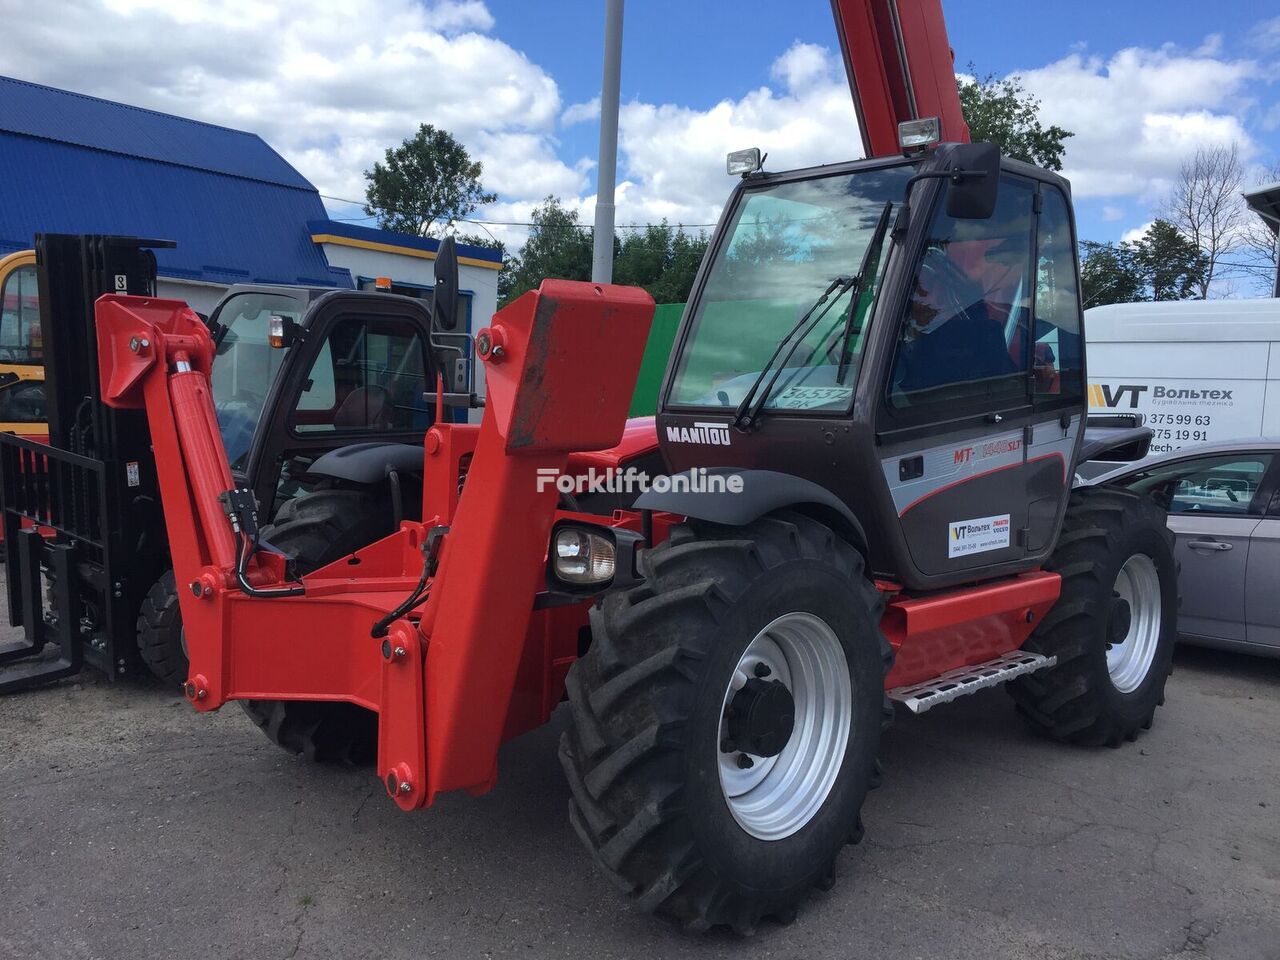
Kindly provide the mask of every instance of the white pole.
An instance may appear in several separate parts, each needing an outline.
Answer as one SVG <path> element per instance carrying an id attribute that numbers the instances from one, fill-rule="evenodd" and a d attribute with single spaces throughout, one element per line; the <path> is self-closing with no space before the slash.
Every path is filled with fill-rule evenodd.
<path id="1" fill-rule="evenodd" d="M 615 214 L 615 194 L 623 14 L 624 0 L 606 0 L 605 42 L 600 115 L 600 135 L 597 176 L 597 200 L 595 211 L 592 280 L 597 283 L 612 282 Z"/>

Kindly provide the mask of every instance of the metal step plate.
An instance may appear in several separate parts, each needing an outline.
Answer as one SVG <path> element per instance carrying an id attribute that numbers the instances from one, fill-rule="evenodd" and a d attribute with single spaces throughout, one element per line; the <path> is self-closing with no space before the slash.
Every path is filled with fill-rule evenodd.
<path id="1" fill-rule="evenodd" d="M 988 661 L 956 669 L 926 681 L 889 690 L 887 694 L 890 699 L 902 703 L 913 713 L 920 714 L 935 706 L 1035 671 L 1056 665 L 1056 656 L 1047 656 L 1023 650 L 1014 650 Z"/>

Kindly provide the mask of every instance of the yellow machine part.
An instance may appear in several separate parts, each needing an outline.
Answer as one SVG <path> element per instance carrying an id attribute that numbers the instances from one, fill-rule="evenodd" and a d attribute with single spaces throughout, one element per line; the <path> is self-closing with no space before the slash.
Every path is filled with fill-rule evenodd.
<path id="1" fill-rule="evenodd" d="M 38 320 L 39 310 L 38 295 L 35 291 L 35 251 L 25 250 L 0 258 L 0 394 L 25 382 L 44 382 L 44 364 L 33 358 L 41 356 L 42 336 Z M 0 431 L 38 438 L 48 437 L 47 422 L 11 421 L 0 418 Z M 37 321 L 31 325 L 29 318 L 33 310 Z"/>

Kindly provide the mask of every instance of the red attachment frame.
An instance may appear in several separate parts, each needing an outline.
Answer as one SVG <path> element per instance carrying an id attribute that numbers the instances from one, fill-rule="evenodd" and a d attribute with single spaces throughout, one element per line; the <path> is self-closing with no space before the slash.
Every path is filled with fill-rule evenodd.
<path id="1" fill-rule="evenodd" d="M 904 121 L 935 116 L 940 119 L 943 141 L 969 142 L 969 132 L 963 116 L 954 74 L 953 56 L 948 40 L 940 0 L 832 0 L 832 7 L 867 158 L 900 154 L 898 124 Z"/>
<path id="2" fill-rule="evenodd" d="M 501 311 L 477 339 L 477 352 L 488 364 L 488 403 L 480 427 L 438 423 L 426 438 L 425 523 L 405 523 L 397 533 L 304 578 L 305 596 L 254 599 L 234 585 L 235 542 L 218 497 L 232 486 L 207 380 L 214 350 L 204 325 L 184 303 L 107 295 L 96 304 L 104 402 L 147 409 L 191 664 L 186 694 L 198 710 L 213 710 L 230 699 L 344 700 L 380 713 L 378 771 L 400 807 L 423 807 L 443 790 L 485 791 L 495 779 L 497 749 L 504 735 L 545 720 L 563 693 L 563 674 L 576 652 L 577 626 L 586 623 L 581 605 L 535 612 L 534 599 L 545 575 L 548 536 L 557 514 L 555 484 L 538 484 L 539 470 L 564 471 L 570 451 L 609 448 L 621 440 L 630 391 L 616 388 L 635 381 L 652 316 L 653 300 L 635 288 L 549 281 Z M 406 599 L 418 580 L 429 530 L 447 527 L 429 597 L 420 606 L 420 621 L 395 620 L 384 642 L 370 636 L 371 626 Z M 263 550 L 248 571 L 249 582 L 266 589 L 284 583 L 283 557 Z"/>

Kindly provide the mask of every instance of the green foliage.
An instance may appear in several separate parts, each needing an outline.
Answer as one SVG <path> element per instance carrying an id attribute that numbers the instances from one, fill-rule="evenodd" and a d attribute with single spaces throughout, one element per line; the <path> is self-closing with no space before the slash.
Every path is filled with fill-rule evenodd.
<path id="1" fill-rule="evenodd" d="M 558 198 L 549 196 L 533 211 L 529 236 L 521 254 L 506 258 L 506 266 L 499 278 L 499 303 L 504 305 L 548 278 L 590 280 L 593 259 L 592 229 L 581 224 L 577 211 L 564 208 Z M 620 230 L 614 241 L 614 283 L 642 286 L 660 303 L 682 303 L 687 298 L 708 242 L 705 235 L 691 235 L 664 222 L 638 230 Z"/>
<path id="2" fill-rule="evenodd" d="M 1138 240 L 1132 242 L 1110 243 L 1083 242 L 1082 251 L 1081 279 L 1085 308 L 1123 302 L 1185 300 L 1197 297 L 1208 268 L 1208 257 L 1169 221 L 1156 220 Z"/>
<path id="3" fill-rule="evenodd" d="M 383 162 L 377 162 L 364 175 L 367 182 L 365 213 L 378 218 L 378 226 L 383 229 L 421 236 L 430 234 L 433 227 L 447 223 L 452 218 L 467 216 L 478 206 L 493 202 L 497 195 L 485 192 L 481 184 L 482 164 L 472 159 L 463 146 L 447 131 L 423 123 L 414 136 L 404 141 L 399 147 L 388 149 Z"/>
<path id="4" fill-rule="evenodd" d="M 621 241 L 615 243 L 614 283 L 640 285 L 651 294 L 657 303 L 683 303 L 687 298 L 708 243 L 705 235 L 689 235 L 680 228 L 673 228 L 664 221 L 659 225 L 650 225 L 642 231 L 626 231 Z"/>
<path id="5" fill-rule="evenodd" d="M 1025 161 L 1052 170 L 1061 170 L 1066 140 L 1075 134 L 1056 125 L 1043 126 L 1039 118 L 1040 101 L 1026 92 L 1017 76 L 1000 79 L 992 73 L 967 81 L 957 81 L 963 113 L 970 130 L 971 141 L 995 142 L 1005 156 Z M 968 68 L 972 74 L 974 67 L 971 62 Z"/>
<path id="6" fill-rule="evenodd" d="M 557 197 L 549 196 L 531 214 L 532 225 L 524 248 L 519 255 L 510 257 L 499 278 L 499 306 L 504 305 L 529 290 L 535 289 L 544 278 L 590 280 L 592 264 L 592 241 L 590 231 L 581 226 L 578 211 L 565 209 Z"/>

